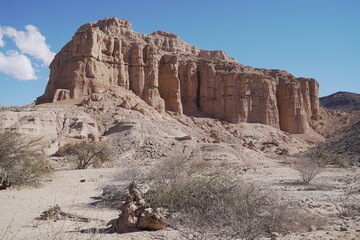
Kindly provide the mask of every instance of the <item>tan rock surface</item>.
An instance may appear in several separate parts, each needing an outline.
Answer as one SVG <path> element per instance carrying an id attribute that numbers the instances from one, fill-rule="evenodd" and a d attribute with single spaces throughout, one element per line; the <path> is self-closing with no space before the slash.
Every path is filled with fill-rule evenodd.
<path id="1" fill-rule="evenodd" d="M 43 143 L 44 147 L 43 149 L 45 153 L 49 155 L 55 153 L 58 149 L 61 143 L 65 141 L 69 138 L 78 139 L 85 139 L 90 138 L 96 140 L 101 136 L 99 132 L 97 124 L 92 117 L 84 112 L 77 111 L 75 107 L 57 107 L 53 105 L 51 109 L 45 107 L 37 108 L 31 107 L 22 111 L 12 111 L 10 110 L 0 111 L 0 128 L 13 130 L 19 133 L 35 138 L 40 138 Z"/>
<path id="2" fill-rule="evenodd" d="M 129 193 L 125 202 L 123 202 L 120 208 L 121 212 L 117 219 L 113 219 L 108 223 L 112 231 L 120 233 L 135 231 L 140 230 L 159 230 L 165 228 L 168 224 L 166 221 L 166 215 L 165 210 L 161 209 L 154 209 L 148 206 L 143 197 L 144 192 L 142 192 L 140 187 L 134 182 L 129 185 Z"/>
<path id="3" fill-rule="evenodd" d="M 115 18 L 107 18 L 96 22 L 89 23 L 80 27 L 71 40 L 56 56 L 50 66 L 51 71 L 49 81 L 44 94 L 36 100 L 37 104 L 62 100 L 79 98 L 96 93 L 100 93 L 118 86 L 131 90 L 151 106 L 161 112 L 165 110 L 193 116 L 199 113 L 203 113 L 209 116 L 235 123 L 244 122 L 266 124 L 291 133 L 305 133 L 309 128 L 309 120 L 318 118 L 318 84 L 314 79 L 296 78 L 285 71 L 258 69 L 241 65 L 221 51 L 212 51 L 202 50 L 184 42 L 175 34 L 162 31 L 157 31 L 149 35 L 138 33 L 132 30 L 130 22 Z"/>
<path id="4" fill-rule="evenodd" d="M 257 159 L 282 152 L 285 148 L 287 153 L 292 154 L 306 149 L 323 139 L 315 133 L 318 138 L 311 143 L 307 142 L 309 132 L 301 138 L 298 138 L 303 135 L 291 135 L 276 128 L 264 124 L 234 123 L 203 117 L 190 117 L 169 112 L 171 114 L 161 114 L 136 95 L 131 91 L 118 87 L 103 93 L 95 93 L 81 99 L 57 101 L 57 102 L 19 108 L 0 108 L 0 128 L 9 129 L 34 137 L 42 137 L 44 145 L 43 151 L 49 155 L 53 154 L 62 146 L 68 142 L 81 141 L 88 138 L 98 141 L 106 141 L 113 148 L 116 160 L 110 166 L 121 166 L 125 164 L 135 164 L 140 165 L 151 164 L 165 157 L 183 154 L 192 159 L 204 159 L 208 160 L 256 164 Z M 255 148 L 249 148 L 244 142 L 254 142 Z M 278 145 L 266 143 L 276 141 Z"/>

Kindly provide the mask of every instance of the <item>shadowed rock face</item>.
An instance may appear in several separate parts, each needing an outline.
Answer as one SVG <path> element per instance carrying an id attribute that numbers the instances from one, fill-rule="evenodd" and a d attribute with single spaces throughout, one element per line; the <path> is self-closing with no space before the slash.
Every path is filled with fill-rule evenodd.
<path id="1" fill-rule="evenodd" d="M 236 123 L 240 122 L 261 123 L 269 125 L 291 133 L 304 133 L 309 127 L 309 119 L 318 119 L 318 84 L 314 79 L 304 78 L 296 78 L 285 71 L 260 69 L 241 65 L 221 51 L 211 51 L 203 50 L 182 41 L 177 35 L 159 30 L 149 35 L 138 33 L 132 30 L 130 22 L 115 18 L 107 18 L 96 22 L 89 23 L 80 27 L 73 37 L 56 56 L 50 66 L 51 71 L 49 81 L 44 94 L 36 100 L 37 104 L 84 97 L 94 93 L 100 93 L 119 86 L 131 90 L 147 103 L 159 111 L 173 111 L 181 114 L 194 115 L 198 113 Z"/>

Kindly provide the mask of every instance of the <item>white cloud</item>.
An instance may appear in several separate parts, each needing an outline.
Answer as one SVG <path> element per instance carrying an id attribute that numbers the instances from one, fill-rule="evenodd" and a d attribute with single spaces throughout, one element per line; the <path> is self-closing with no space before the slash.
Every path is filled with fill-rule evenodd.
<path id="1" fill-rule="evenodd" d="M 45 38 L 38 30 L 35 26 L 31 25 L 25 26 L 26 32 L 22 31 L 19 31 L 14 28 L 10 27 L 0 27 L 0 45 L 5 43 L 2 40 L 1 35 L 4 35 L 13 39 L 16 45 L 21 51 L 22 53 L 31 55 L 37 59 L 41 60 L 44 64 L 48 66 L 54 58 L 55 53 L 50 50 L 50 46 L 45 43 Z"/>
<path id="2" fill-rule="evenodd" d="M 35 74 L 35 70 L 32 66 L 30 59 L 26 56 L 16 51 L 12 50 L 7 52 L 6 55 L 1 52 L 0 53 L 0 72 L 11 75 L 15 78 L 19 80 L 34 80 L 38 78 Z"/>
<path id="3" fill-rule="evenodd" d="M 0 30 L 0 47 L 4 47 L 5 46 L 5 42 L 3 40 L 3 35 L 1 29 Z"/>

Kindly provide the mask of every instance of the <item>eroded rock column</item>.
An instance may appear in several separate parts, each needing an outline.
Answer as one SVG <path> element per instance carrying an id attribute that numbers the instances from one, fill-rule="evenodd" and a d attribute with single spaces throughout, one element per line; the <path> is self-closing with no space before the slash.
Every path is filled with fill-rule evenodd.
<path id="1" fill-rule="evenodd" d="M 290 133 L 299 134 L 306 132 L 309 127 L 306 111 L 302 103 L 301 95 L 300 84 L 296 82 L 289 82 L 278 85 L 277 99 L 279 111 L 280 127 L 281 130 L 286 131 Z"/>
<path id="2" fill-rule="evenodd" d="M 176 56 L 169 55 L 165 55 L 160 59 L 159 74 L 159 88 L 160 96 L 164 99 L 165 103 L 165 109 L 169 111 L 173 111 L 182 114 L 183 110 L 181 100 L 180 81 L 178 77 L 178 64 Z"/>

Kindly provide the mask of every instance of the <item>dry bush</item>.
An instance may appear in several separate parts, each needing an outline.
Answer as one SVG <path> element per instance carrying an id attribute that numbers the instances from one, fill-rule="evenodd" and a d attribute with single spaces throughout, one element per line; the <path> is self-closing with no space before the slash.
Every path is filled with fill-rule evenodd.
<path id="1" fill-rule="evenodd" d="M 202 162 L 190 163 L 185 158 L 177 157 L 175 158 L 166 160 L 156 167 L 154 173 L 151 178 L 150 190 L 145 197 L 146 201 L 153 207 L 164 207 L 173 212 L 180 213 L 181 217 L 172 223 L 185 233 L 187 238 L 198 239 L 233 239 L 238 238 L 255 239 L 261 236 L 269 235 L 272 232 L 280 232 L 284 233 L 299 227 L 304 223 L 303 219 L 295 219 L 296 216 L 303 217 L 299 212 L 294 212 L 296 209 L 292 207 L 287 203 L 281 203 L 270 190 L 264 189 L 254 184 L 246 184 L 239 177 L 220 171 L 208 166 Z"/>
<path id="2" fill-rule="evenodd" d="M 360 183 L 360 177 L 358 176 L 351 179 L 349 179 L 346 183 L 346 187 L 344 193 L 339 196 L 339 197 L 335 199 L 330 199 L 332 198 L 328 197 L 330 203 L 331 202 L 335 207 L 335 208 L 340 216 L 349 217 L 360 216 L 360 199 L 354 195 L 359 191 Z"/>
<path id="3" fill-rule="evenodd" d="M 297 170 L 304 184 L 308 184 L 320 173 L 323 168 L 323 162 L 321 161 L 316 160 L 308 158 L 300 158 L 295 164 L 294 169 Z"/>
<path id="4" fill-rule="evenodd" d="M 37 183 L 40 177 L 51 172 L 51 170 L 41 149 L 40 139 L 30 139 L 12 131 L 6 130 L 1 130 L 0 133 L 0 189 L 6 188 L 13 184 L 18 185 L 24 184 Z"/>
<path id="5" fill-rule="evenodd" d="M 109 147 L 104 143 L 85 141 L 83 141 L 79 143 L 68 143 L 58 151 L 65 156 L 66 156 L 69 161 L 76 164 L 76 169 L 85 169 L 90 166 L 97 167 L 101 166 L 105 162 L 111 161 L 110 155 L 111 155 Z"/>

